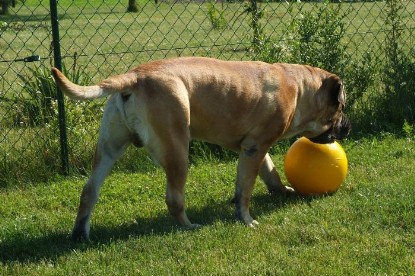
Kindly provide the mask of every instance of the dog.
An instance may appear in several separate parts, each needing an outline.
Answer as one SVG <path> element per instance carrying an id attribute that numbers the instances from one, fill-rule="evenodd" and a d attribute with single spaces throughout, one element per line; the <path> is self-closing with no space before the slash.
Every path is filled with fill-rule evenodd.
<path id="1" fill-rule="evenodd" d="M 246 225 L 254 227 L 259 223 L 250 216 L 249 205 L 256 177 L 260 176 L 271 193 L 278 192 L 285 193 L 294 191 L 283 184 L 267 151 L 277 141 L 299 135 L 307 137 L 318 143 L 328 143 L 345 138 L 350 132 L 350 123 L 344 112 L 346 97 L 342 80 L 334 74 L 311 66 L 279 63 L 271 64 L 255 61 L 226 61 L 201 57 L 184 57 L 156 61 L 143 64 L 124 74 L 111 77 L 94 86 L 79 86 L 71 82 L 57 68 L 52 68 L 52 74 L 59 89 L 70 98 L 80 100 L 90 100 L 110 95 L 102 119 L 91 175 L 83 189 L 72 235 L 74 240 L 89 239 L 91 213 L 97 201 L 100 187 L 115 162 L 130 144 L 146 148 L 150 155 L 164 170 L 167 178 L 166 201 L 169 212 L 181 225 L 191 228 L 199 226 L 190 222 L 186 214 L 184 189 L 188 170 L 189 143 L 191 139 L 199 139 L 239 152 L 234 202 L 236 207 L 236 217 Z"/>

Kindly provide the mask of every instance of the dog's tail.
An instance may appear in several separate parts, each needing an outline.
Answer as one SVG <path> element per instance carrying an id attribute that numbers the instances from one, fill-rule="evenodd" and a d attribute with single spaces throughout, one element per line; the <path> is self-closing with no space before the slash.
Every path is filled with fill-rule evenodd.
<path id="1" fill-rule="evenodd" d="M 83 100 L 90 100 L 98 98 L 107 96 L 114 93 L 121 93 L 126 91 L 132 86 L 137 83 L 137 78 L 135 73 L 129 72 L 123 75 L 114 76 L 103 81 L 99 85 L 87 86 L 81 86 L 74 83 L 65 77 L 65 75 L 56 68 L 52 68 L 52 74 L 54 78 L 57 85 L 63 93 L 72 99 Z"/>

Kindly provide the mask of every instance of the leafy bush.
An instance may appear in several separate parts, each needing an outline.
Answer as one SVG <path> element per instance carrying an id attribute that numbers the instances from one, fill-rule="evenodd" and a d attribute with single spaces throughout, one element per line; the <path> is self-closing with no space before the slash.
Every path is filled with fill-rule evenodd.
<path id="1" fill-rule="evenodd" d="M 402 129 L 402 130 L 405 136 L 409 138 L 414 137 L 415 137 L 415 126 L 412 124 L 411 124 L 405 120 L 404 119 L 404 123 Z"/>
<path id="2" fill-rule="evenodd" d="M 406 136 L 410 133 L 409 129 L 415 123 L 415 103 L 413 91 L 415 84 L 414 71 L 415 73 L 415 53 L 409 49 L 404 47 L 402 35 L 403 30 L 402 21 L 402 14 L 403 5 L 401 1 L 397 0 L 386 0 L 385 18 L 386 30 L 383 47 L 384 55 L 382 60 L 377 56 L 365 64 L 370 64 L 367 68 L 372 70 L 369 76 L 363 75 L 357 66 L 356 73 L 353 79 L 357 82 L 365 78 L 371 77 L 371 84 L 373 93 L 369 94 L 366 100 L 366 105 L 362 106 L 359 111 L 361 113 L 355 116 L 360 128 L 365 132 L 373 132 L 384 131 L 396 133 L 402 133 Z M 352 83 L 356 90 L 359 88 L 358 83 Z M 375 78 L 376 82 L 372 83 Z"/>
<path id="3" fill-rule="evenodd" d="M 277 42 L 269 38 L 265 40 L 253 55 L 253 59 L 258 59 L 269 63 L 282 62 L 306 64 L 318 67 L 334 73 L 343 78 L 346 87 L 348 107 L 352 107 L 369 89 L 373 85 L 379 70 L 379 66 L 376 66 L 380 59 L 370 52 L 365 53 L 360 60 L 352 59 L 350 54 L 347 51 L 347 46 L 343 41 L 346 34 L 345 22 L 344 20 L 348 11 L 342 12 L 340 5 L 332 5 L 327 1 L 319 6 L 319 10 L 306 11 L 299 16 L 294 16 L 285 35 Z M 293 13 L 292 6 L 288 11 Z"/>
<path id="4" fill-rule="evenodd" d="M 259 8 L 257 0 L 250 0 L 244 3 L 244 9 L 243 13 L 247 13 L 251 18 L 250 25 L 253 31 L 253 35 L 251 43 L 251 50 L 256 56 L 266 45 L 267 41 L 265 37 L 264 29 L 260 21 L 264 17 L 265 11 Z"/>
<path id="5" fill-rule="evenodd" d="M 387 12 L 387 17 L 385 22 L 388 27 L 385 40 L 385 48 L 386 60 L 382 74 L 382 78 L 385 88 L 384 95 L 377 101 L 379 105 L 378 110 L 381 115 L 382 124 L 390 124 L 396 127 L 400 127 L 405 120 L 413 124 L 415 121 L 415 99 L 413 91 L 415 84 L 414 71 L 415 73 L 415 54 L 409 51 L 405 51 L 404 47 L 400 44 L 403 27 L 402 24 L 401 12 L 404 7 L 401 1 L 397 0 L 389 0 L 386 2 Z"/>
<path id="6" fill-rule="evenodd" d="M 269 38 L 263 39 L 262 42 L 253 47 L 252 58 L 270 62 L 285 62 L 307 64 L 319 67 L 339 75 L 344 80 L 348 97 L 348 106 L 351 110 L 351 114 L 357 122 L 358 128 L 364 129 L 364 132 L 384 130 L 392 132 L 401 132 L 402 124 L 407 121 L 405 130 L 415 122 L 415 103 L 413 94 L 415 65 L 415 49 L 405 48 L 402 42 L 402 34 L 405 29 L 402 25 L 403 3 L 398 0 L 386 0 L 386 22 L 387 27 L 384 46 L 385 61 L 381 62 L 381 56 L 370 49 L 359 59 L 352 59 L 351 55 L 346 52 L 347 46 L 342 42 L 345 35 L 345 25 L 344 20 L 348 11 L 342 12 L 339 5 L 332 5 L 327 1 L 319 7 L 318 11 L 306 11 L 299 16 L 295 16 L 286 33 L 279 42 Z M 291 7 L 287 12 L 293 12 Z M 354 109 L 357 103 L 358 108 Z"/>
<path id="7" fill-rule="evenodd" d="M 334 5 L 329 5 L 326 1 L 317 12 L 313 11 L 309 11 L 305 12 L 302 19 L 298 21 L 293 20 L 292 24 L 292 32 L 296 35 L 295 40 L 299 42 L 294 45 L 293 49 L 296 62 L 313 65 L 338 74 L 342 72 L 344 68 L 344 63 L 347 59 L 346 52 L 346 47 L 342 40 L 345 33 L 345 24 L 343 21 L 345 14 L 340 14 L 340 6 Z"/>
<path id="8" fill-rule="evenodd" d="M 289 26 L 289 30 L 280 42 L 277 43 L 268 38 L 260 49 L 254 54 L 256 58 L 269 62 L 284 62 L 306 64 L 313 65 L 338 74 L 344 71 L 346 61 L 349 59 L 346 50 L 346 46 L 342 41 L 345 34 L 345 24 L 343 21 L 345 14 L 340 12 L 340 6 L 334 6 L 326 2 L 316 11 L 305 11 L 300 17 L 293 15 L 293 19 Z M 291 8 L 288 12 L 292 12 Z"/>

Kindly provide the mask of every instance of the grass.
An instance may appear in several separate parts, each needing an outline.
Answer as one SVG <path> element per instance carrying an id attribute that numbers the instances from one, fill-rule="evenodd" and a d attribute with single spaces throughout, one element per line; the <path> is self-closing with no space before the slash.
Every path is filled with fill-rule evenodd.
<path id="1" fill-rule="evenodd" d="M 0 275 L 73 275 L 112 274 L 116 275 L 217 274 L 260 275 L 264 274 L 313 275 L 411 275 L 415 268 L 415 201 L 415 173 L 413 166 L 415 147 L 413 138 L 401 138 L 385 135 L 344 142 L 344 147 L 349 157 L 349 174 L 345 182 L 336 194 L 332 196 L 311 198 L 270 196 L 262 183 L 257 183 L 252 200 L 251 211 L 261 224 L 254 230 L 235 222 L 233 216 L 234 209 L 230 201 L 233 195 L 236 162 L 202 161 L 191 167 L 186 191 L 188 214 L 191 220 L 205 226 L 195 231 L 186 231 L 177 226 L 168 214 L 164 201 L 164 176 L 161 170 L 152 166 L 148 160 L 143 161 L 142 170 L 138 173 L 113 173 L 106 181 L 92 219 L 91 242 L 82 244 L 70 242 L 69 237 L 78 202 L 79 193 L 86 178 L 70 178 L 48 183 L 1 189 L 0 197 Z M 282 154 L 274 154 L 273 159 L 281 165 Z"/>

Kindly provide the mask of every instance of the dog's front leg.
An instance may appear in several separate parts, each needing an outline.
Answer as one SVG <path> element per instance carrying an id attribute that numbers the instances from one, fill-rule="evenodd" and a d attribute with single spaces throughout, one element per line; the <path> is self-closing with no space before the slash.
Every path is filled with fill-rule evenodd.
<path id="1" fill-rule="evenodd" d="M 292 188 L 284 185 L 283 184 L 272 160 L 268 153 L 265 156 L 259 171 L 259 175 L 266 185 L 268 189 L 268 190 L 271 194 L 278 193 L 292 193 L 295 191 Z"/>
<path id="2" fill-rule="evenodd" d="M 166 174 L 167 181 L 166 194 L 166 202 L 168 209 L 170 213 L 181 225 L 191 229 L 201 227 L 197 224 L 192 224 L 188 218 L 185 209 L 185 186 L 188 170 L 188 160 L 187 155 L 188 151 L 188 147 L 186 144 L 185 146 L 172 148 L 168 151 L 168 155 L 171 157 L 166 160 L 164 167 Z"/>
<path id="3" fill-rule="evenodd" d="M 243 148 L 239 155 L 239 159 L 238 163 L 235 195 L 234 199 L 236 207 L 236 217 L 240 220 L 247 225 L 251 227 L 254 227 L 259 223 L 251 217 L 249 210 L 249 204 L 252 194 L 256 178 L 258 174 L 260 166 L 264 158 L 266 151 L 258 150 L 257 146 L 251 146 L 247 148 Z"/>

